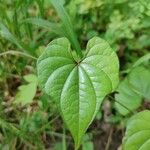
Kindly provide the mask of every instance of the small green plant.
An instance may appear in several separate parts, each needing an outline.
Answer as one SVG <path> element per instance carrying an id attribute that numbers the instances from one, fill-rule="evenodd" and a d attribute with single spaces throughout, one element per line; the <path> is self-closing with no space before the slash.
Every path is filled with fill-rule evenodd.
<path id="1" fill-rule="evenodd" d="M 70 48 L 70 44 L 67 38 L 61 38 L 53 40 L 47 47 L 43 53 L 39 58 L 37 64 L 38 76 L 40 84 L 47 94 L 51 96 L 55 101 L 58 105 L 61 115 L 65 123 L 69 129 L 74 139 L 76 149 L 79 149 L 81 139 L 86 130 L 94 118 L 104 98 L 108 93 L 113 92 L 116 87 L 118 83 L 118 74 L 119 68 L 118 59 L 116 53 L 112 50 L 107 42 L 100 38 L 95 37 L 88 41 L 85 56 L 81 60 L 75 58 Z"/>
<path id="2" fill-rule="evenodd" d="M 106 41 L 98 37 L 94 37 L 88 41 L 86 49 L 84 56 L 83 55 L 74 32 L 69 17 L 64 9 L 62 4 L 52 0 L 52 3 L 56 9 L 61 19 L 63 24 L 62 28 L 66 30 L 67 35 L 65 36 L 68 38 L 60 38 L 56 39 L 49 43 L 42 55 L 38 58 L 37 65 L 38 77 L 40 85 L 51 98 L 54 99 L 58 106 L 61 115 L 66 125 L 70 131 L 74 139 L 75 143 L 75 149 L 79 148 L 82 138 L 88 127 L 95 117 L 102 102 L 105 96 L 110 93 L 114 91 L 118 84 L 119 78 L 119 64 L 117 56 Z M 76 54 L 71 50 L 71 46 L 76 50 Z"/>
<path id="3" fill-rule="evenodd" d="M 30 0 L 0 0 L 0 149 L 24 149 L 33 150 L 37 149 L 70 150 L 74 150 L 74 143 L 69 133 L 66 129 L 70 131 L 75 143 L 75 149 L 86 150 L 102 149 L 109 150 L 149 150 L 149 111 L 144 109 L 150 109 L 150 55 L 149 51 L 150 45 L 150 6 L 148 0 L 113 0 L 115 1 L 101 0 Z M 120 71 L 118 74 L 118 57 L 120 62 Z M 124 138 L 124 129 L 127 124 L 126 134 Z M 38 69 L 38 79 L 35 75 Z M 118 75 L 121 80 L 118 85 Z M 41 89 L 38 85 L 38 80 L 41 86 Z M 105 96 L 105 103 L 102 105 Z"/>

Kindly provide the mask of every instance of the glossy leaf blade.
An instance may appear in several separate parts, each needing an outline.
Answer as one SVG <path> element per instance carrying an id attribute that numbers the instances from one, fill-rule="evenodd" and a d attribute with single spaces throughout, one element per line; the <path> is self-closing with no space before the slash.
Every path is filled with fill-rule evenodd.
<path id="1" fill-rule="evenodd" d="M 75 60 L 72 56 L 69 41 L 65 38 L 61 38 L 54 40 L 49 44 L 44 52 L 38 60 L 37 65 L 39 81 L 42 87 L 46 92 L 49 95 L 55 100 L 62 115 L 63 119 L 71 133 L 75 141 L 76 148 L 78 148 L 80 144 L 81 139 L 86 130 L 94 118 L 105 96 L 109 93 L 113 91 L 116 87 L 118 83 L 118 72 L 119 66 L 117 57 L 115 53 L 105 41 L 97 37 L 95 37 L 89 41 L 87 45 L 87 55 L 80 61 Z M 107 60 L 113 60 L 111 62 Z"/>

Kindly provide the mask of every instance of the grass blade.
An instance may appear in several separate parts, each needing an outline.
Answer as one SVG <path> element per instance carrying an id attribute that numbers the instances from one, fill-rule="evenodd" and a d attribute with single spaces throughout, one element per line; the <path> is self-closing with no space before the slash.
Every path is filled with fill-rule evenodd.
<path id="1" fill-rule="evenodd" d="M 51 0 L 52 5 L 53 5 L 57 12 L 59 17 L 60 17 L 61 21 L 62 21 L 64 33 L 68 39 L 69 39 L 72 44 L 73 47 L 76 51 L 78 55 L 78 56 L 82 57 L 82 54 L 80 45 L 77 39 L 77 37 L 73 29 L 73 26 L 69 17 L 69 16 L 65 10 L 61 1 L 59 0 Z"/>
<path id="2" fill-rule="evenodd" d="M 16 46 L 22 50 L 24 50 L 24 48 L 22 46 L 21 42 L 10 32 L 4 24 L 0 23 L 0 35 L 4 38 L 10 41 L 16 45 L 18 45 Z"/>
<path id="3" fill-rule="evenodd" d="M 24 21 L 22 22 L 24 22 L 33 24 L 47 29 L 47 30 L 51 30 L 49 31 L 53 32 L 58 35 L 62 35 L 63 33 L 60 27 L 60 24 L 55 23 L 51 22 L 48 21 L 40 18 L 28 18 Z"/>

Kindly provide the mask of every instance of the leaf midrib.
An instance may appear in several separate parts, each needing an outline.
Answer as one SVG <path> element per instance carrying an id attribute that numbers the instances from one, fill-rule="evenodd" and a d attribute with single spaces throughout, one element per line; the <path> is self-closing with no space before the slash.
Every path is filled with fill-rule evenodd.
<path id="1" fill-rule="evenodd" d="M 82 66 L 81 65 L 79 66 L 86 75 L 89 80 L 90 83 L 94 92 L 95 102 L 95 108 L 94 113 L 96 109 L 96 107 L 97 98 L 94 86 L 91 79 L 90 78 L 88 74 Z M 78 138 L 79 140 L 79 136 L 78 134 Z M 91 120 L 89 123 L 90 125 Z M 78 76 L 79 76 L 79 75 L 78 74 Z M 80 82 L 79 81 L 79 83 L 80 83 Z M 80 95 L 80 94 L 79 93 L 79 95 Z M 78 108 L 79 108 L 79 107 L 78 106 Z M 79 111 L 78 110 L 78 112 L 79 112 Z M 93 115 L 94 115 L 94 114 L 93 113 Z M 92 117 L 93 119 L 93 116 Z M 79 117 L 78 116 L 78 118 L 79 118 Z M 87 127 L 88 129 L 88 126 Z M 85 130 L 86 130 L 86 129 L 85 128 Z"/>

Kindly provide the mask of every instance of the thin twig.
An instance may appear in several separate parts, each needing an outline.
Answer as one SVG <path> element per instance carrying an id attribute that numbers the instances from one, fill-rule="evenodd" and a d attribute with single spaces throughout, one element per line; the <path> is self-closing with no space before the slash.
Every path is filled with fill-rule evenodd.
<path id="1" fill-rule="evenodd" d="M 36 60 L 37 58 L 28 54 L 21 52 L 13 50 L 10 50 L 2 53 L 0 53 L 0 57 L 5 55 L 9 55 L 7 54 L 12 55 L 18 55 L 28 57 Z"/>

